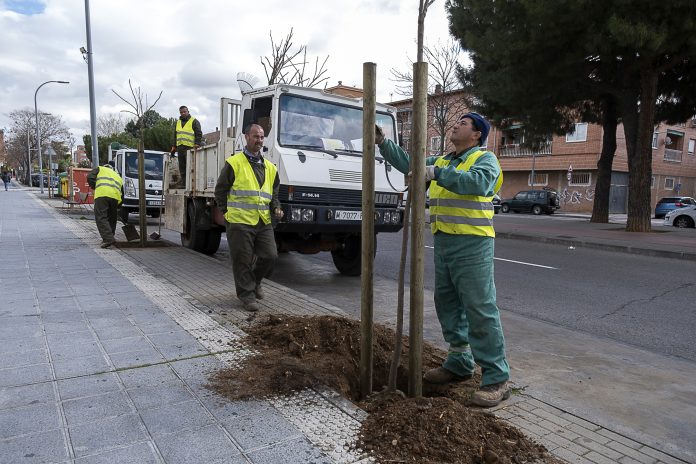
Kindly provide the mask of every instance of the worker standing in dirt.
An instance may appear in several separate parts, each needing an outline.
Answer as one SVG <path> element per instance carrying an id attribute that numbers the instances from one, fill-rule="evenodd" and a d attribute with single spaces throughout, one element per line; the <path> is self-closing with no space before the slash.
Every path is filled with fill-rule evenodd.
<path id="1" fill-rule="evenodd" d="M 278 199 L 279 181 L 276 166 L 262 156 L 264 137 L 263 128 L 257 124 L 252 124 L 244 131 L 246 142 L 244 150 L 229 157 L 221 171 L 215 189 L 216 204 L 224 215 L 237 296 L 247 311 L 259 311 L 257 300 L 264 297 L 261 285 L 262 279 L 270 276 L 277 257 L 277 251 L 271 219 L 271 211 L 276 219 L 282 219 L 283 213 Z"/>
<path id="2" fill-rule="evenodd" d="M 485 407 L 495 406 L 510 396 L 509 368 L 505 355 L 505 342 L 496 297 L 493 266 L 495 233 L 492 222 L 494 210 L 491 200 L 502 184 L 503 175 L 498 160 L 493 153 L 482 148 L 490 129 L 488 121 L 476 112 L 462 115 L 449 136 L 456 150 L 442 157 L 434 156 L 426 158 L 425 179 L 430 183 L 430 218 L 434 241 L 435 283 L 435 305 L 445 341 L 449 343 L 448 356 L 443 366 L 427 371 L 423 378 L 427 382 L 439 385 L 473 378 L 475 363 L 483 369 L 481 386 L 472 397 L 472 403 Z M 409 155 L 392 141 L 385 138 L 381 129 L 376 126 L 376 141 L 384 158 L 403 173 L 409 173 Z"/>
<path id="3" fill-rule="evenodd" d="M 180 176 L 180 180 L 179 187 L 184 188 L 186 184 L 187 171 L 186 166 L 186 155 L 188 150 L 194 148 L 199 148 L 202 144 L 202 132 L 200 122 L 195 118 L 191 116 L 186 106 L 181 106 L 179 109 L 180 116 L 176 123 L 175 134 L 175 141 L 170 151 L 172 155 L 176 152 L 177 153 Z"/>
<path id="4" fill-rule="evenodd" d="M 122 191 L 123 181 L 120 175 L 115 171 L 115 164 L 112 160 L 105 164 L 94 169 L 88 174 L 87 179 L 88 184 L 94 191 L 94 205 L 95 219 L 99 233 L 102 238 L 101 248 L 108 248 L 115 243 L 115 236 L 118 213 L 117 210 L 122 201 Z"/>

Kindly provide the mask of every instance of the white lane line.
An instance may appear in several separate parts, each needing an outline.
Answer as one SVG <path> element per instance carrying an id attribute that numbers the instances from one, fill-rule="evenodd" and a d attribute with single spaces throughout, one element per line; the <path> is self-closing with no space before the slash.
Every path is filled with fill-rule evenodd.
<path id="1" fill-rule="evenodd" d="M 554 267 L 537 264 L 518 261 L 495 257 L 494 259 L 502 261 L 508 262 L 525 265 L 542 268 L 549 269 L 557 270 L 558 268 Z M 425 245 L 425 248 L 434 249 L 434 247 Z"/>

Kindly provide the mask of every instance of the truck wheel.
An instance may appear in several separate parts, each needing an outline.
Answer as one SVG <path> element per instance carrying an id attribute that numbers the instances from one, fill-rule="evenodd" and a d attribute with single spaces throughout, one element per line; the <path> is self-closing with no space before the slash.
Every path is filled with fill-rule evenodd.
<path id="1" fill-rule="evenodd" d="M 218 230 L 211 230 L 207 232 L 207 239 L 205 247 L 203 251 L 204 254 L 211 255 L 215 254 L 219 248 L 220 243 L 221 239 L 221 232 Z"/>
<path id="2" fill-rule="evenodd" d="M 196 211 L 193 203 L 189 203 L 187 210 L 187 220 L 185 230 L 185 232 L 181 234 L 181 242 L 184 247 L 200 252 L 204 252 L 206 249 L 208 234 L 208 230 L 201 230 L 196 228 L 197 221 L 196 220 Z"/>
<path id="3" fill-rule="evenodd" d="M 359 276 L 361 273 L 361 237 L 358 235 L 351 235 L 346 238 L 340 249 L 331 251 L 333 261 L 336 268 L 341 274 L 349 276 Z M 375 255 L 376 253 L 376 236 L 375 238 Z"/>
<path id="4" fill-rule="evenodd" d="M 121 220 L 124 225 L 127 224 L 128 224 L 129 216 L 129 210 L 123 207 L 119 209 L 119 215 Z"/>

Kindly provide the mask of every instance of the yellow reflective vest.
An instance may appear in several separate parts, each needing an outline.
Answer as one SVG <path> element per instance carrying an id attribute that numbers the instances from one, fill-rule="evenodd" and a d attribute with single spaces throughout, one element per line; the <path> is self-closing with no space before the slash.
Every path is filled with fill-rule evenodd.
<path id="1" fill-rule="evenodd" d="M 227 223 L 240 223 L 254 226 L 258 224 L 261 219 L 265 225 L 271 222 L 270 206 L 277 169 L 270 161 L 264 159 L 265 171 L 264 185 L 260 186 L 248 159 L 242 151 L 229 157 L 226 161 L 233 169 L 235 179 L 227 197 L 227 210 L 224 216 Z"/>
<path id="2" fill-rule="evenodd" d="M 470 235 L 496 237 L 492 222 L 494 214 L 494 208 L 492 202 L 493 196 L 462 195 L 450 191 L 432 181 L 430 188 L 430 213 L 431 229 L 433 233 L 440 231 L 450 234 Z M 480 150 L 471 154 L 455 168 L 458 170 L 469 171 L 478 158 L 488 152 Z M 443 168 L 450 165 L 450 160 L 441 157 L 433 164 L 437 167 Z M 498 192 L 503 181 L 502 169 L 494 187 L 494 193 Z"/>
<path id="3" fill-rule="evenodd" d="M 122 200 L 121 192 L 122 190 L 123 181 L 120 175 L 113 169 L 107 166 L 101 166 L 100 165 L 95 184 L 94 199 L 105 197 L 116 199 L 120 204 Z"/>
<path id="4" fill-rule="evenodd" d="M 178 119 L 176 125 L 176 142 L 177 146 L 182 146 L 193 147 L 195 140 L 195 135 L 193 129 L 193 123 L 195 119 L 194 117 L 190 117 L 186 123 L 182 127 L 182 123 L 181 119 Z"/>

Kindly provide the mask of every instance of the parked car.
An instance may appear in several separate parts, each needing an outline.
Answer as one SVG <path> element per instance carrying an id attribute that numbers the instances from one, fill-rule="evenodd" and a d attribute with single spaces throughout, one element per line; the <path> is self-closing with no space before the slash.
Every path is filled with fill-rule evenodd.
<path id="1" fill-rule="evenodd" d="M 664 218 L 666 214 L 670 211 L 687 206 L 692 205 L 696 205 L 696 201 L 694 198 L 685 196 L 675 196 L 673 197 L 664 197 L 660 199 L 656 205 L 655 210 L 655 218 Z"/>
<path id="2" fill-rule="evenodd" d="M 688 206 L 672 210 L 666 213 L 664 220 L 664 226 L 672 226 L 682 228 L 692 228 L 696 227 L 696 205 L 690 205 Z"/>
<path id="3" fill-rule="evenodd" d="M 519 212 L 531 212 L 536 215 L 543 213 L 548 214 L 553 214 L 555 210 L 560 209 L 560 201 L 557 191 L 550 189 L 544 189 L 542 190 L 530 190 L 518 192 L 513 198 L 502 200 L 500 208 L 504 214 L 510 211 Z"/>
<path id="4" fill-rule="evenodd" d="M 501 198 L 499 195 L 495 194 L 493 198 L 492 202 L 494 206 L 494 213 L 497 214 L 498 214 L 501 208 Z"/>
<path id="5" fill-rule="evenodd" d="M 32 186 L 36 187 L 40 187 L 40 173 L 35 173 L 31 175 L 32 182 Z M 54 189 L 58 187 L 59 179 L 55 176 L 51 176 L 51 185 Z M 43 174 L 43 186 L 48 188 L 48 174 Z"/>

